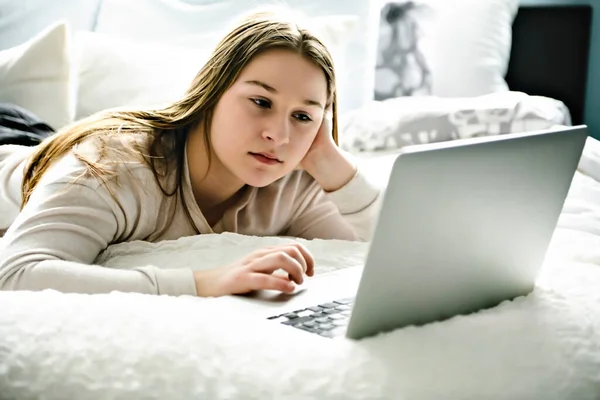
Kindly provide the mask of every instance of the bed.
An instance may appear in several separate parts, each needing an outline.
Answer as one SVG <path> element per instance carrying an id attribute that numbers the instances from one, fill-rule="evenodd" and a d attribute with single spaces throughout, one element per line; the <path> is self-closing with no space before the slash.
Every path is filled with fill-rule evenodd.
<path id="1" fill-rule="evenodd" d="M 0 292 L 0 398 L 171 399 L 282 399 L 600 399 L 600 142 L 589 137 L 534 293 L 487 310 L 420 327 L 409 327 L 359 341 L 327 339 L 253 318 L 226 307 L 224 300 L 114 293 L 99 295 L 65 294 L 50 290 L 39 292 Z M 340 90 L 351 93 L 340 112 L 341 146 L 353 153 L 368 176 L 383 187 L 398 149 L 406 145 L 583 123 L 585 82 L 580 80 L 587 70 L 588 47 L 592 9 L 583 6 L 519 7 L 510 0 L 465 0 L 445 15 L 455 18 L 441 32 L 455 32 L 457 12 L 476 8 L 482 21 L 489 11 L 495 23 L 510 21 L 513 36 L 507 48 L 505 35 L 490 39 L 499 42 L 496 53 L 477 54 L 478 42 L 471 37 L 469 65 L 455 64 L 443 78 L 436 74 L 440 64 L 430 63 L 430 90 L 371 101 L 374 88 L 365 84 L 377 71 L 374 45 L 362 35 L 348 35 L 348 28 L 377 35 L 372 21 L 381 9 L 370 7 L 377 2 L 346 1 L 343 16 L 332 1 L 319 11 L 331 23 L 326 31 L 338 58 L 361 61 L 342 73 Z M 55 58 L 45 69 L 56 68 L 53 93 L 60 93 L 49 112 L 47 99 L 18 97 L 60 126 L 118 101 L 139 104 L 161 103 L 177 95 L 184 86 L 191 56 L 201 63 L 206 46 L 194 47 L 199 51 L 190 56 L 188 39 L 196 46 L 198 38 L 183 35 L 168 51 L 161 37 L 167 30 L 184 33 L 185 27 L 215 6 L 223 16 L 245 1 L 197 1 L 193 4 L 161 0 L 127 2 L 88 0 L 67 6 L 69 26 L 42 24 L 39 10 L 27 9 L 19 15 L 37 15 L 30 26 L 46 32 L 42 37 L 46 56 Z M 224 234 L 199 236 L 158 243 L 137 242 L 112 246 L 99 256 L 98 263 L 115 269 L 150 263 L 167 268 L 190 267 L 191 260 L 203 260 L 202 269 L 220 265 L 259 247 L 286 242 L 293 239 Z M 369 243 L 300 239 L 314 254 L 320 275 L 361 266 Z M 494 61 L 483 73 L 491 78 L 457 84 L 451 69 L 471 68 L 475 77 L 483 67 L 476 60 Z M 68 39 L 73 48 L 86 48 L 75 71 L 65 69 L 72 54 L 65 51 Z M 148 49 L 162 48 L 172 63 L 156 63 L 149 66 Z M 547 35 L 563 35 L 552 49 L 540 47 L 535 38 Z M 11 25 L 0 17 L 0 46 L 15 46 L 2 33 Z M 546 60 L 544 75 L 531 60 L 532 48 L 539 59 Z M 161 82 L 147 78 L 164 72 L 166 68 L 176 69 Z M 311 12 L 319 3 L 308 1 L 297 5 Z M 361 75 L 359 86 L 353 91 L 350 78 Z M 547 23 L 560 14 L 564 25 Z M 124 37 L 117 46 L 115 36 L 117 28 Z M 75 72 L 79 86 L 66 78 Z M 209 33 L 201 41 L 208 44 L 214 37 Z M 140 21 L 155 21 L 152 30 Z"/>
<path id="2" fill-rule="evenodd" d="M 38 293 L 1 293 L 0 347 L 3 360 L 0 381 L 5 398 L 153 398 L 260 399 L 271 398 L 326 399 L 391 399 L 408 398 L 431 399 L 445 398 L 462 399 L 596 399 L 599 392 L 598 359 L 600 260 L 600 153 L 596 142 L 586 148 L 585 166 L 577 174 L 535 291 L 530 295 L 475 314 L 417 328 L 407 328 L 357 342 L 327 339 L 238 313 L 220 303 L 220 299 L 203 300 L 189 297 L 171 298 L 118 293 L 90 296 L 47 291 Z M 112 247 L 99 261 L 115 269 L 150 262 L 170 268 L 187 266 L 190 259 L 202 259 L 207 266 L 219 265 L 254 248 L 281 243 L 288 239 L 243 237 L 232 233 L 198 238 L 186 238 L 163 244 L 136 243 Z M 318 240 L 305 243 L 315 256 L 321 273 L 360 266 L 368 244 Z"/>

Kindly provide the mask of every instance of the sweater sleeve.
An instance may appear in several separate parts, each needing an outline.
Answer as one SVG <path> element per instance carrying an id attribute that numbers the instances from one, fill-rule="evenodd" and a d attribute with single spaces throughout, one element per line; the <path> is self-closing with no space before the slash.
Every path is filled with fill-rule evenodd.
<path id="1" fill-rule="evenodd" d="M 0 245 L 0 290 L 34 290 L 52 289 L 64 292 L 89 293 L 106 293 L 114 291 L 175 295 L 196 295 L 192 269 L 178 269 L 166 270 L 151 266 L 140 266 L 124 270 L 92 265 L 98 254 L 110 244 L 133 239 L 130 226 L 140 219 L 141 199 L 128 185 L 113 185 L 111 194 L 105 185 L 100 185 L 97 180 L 89 178 L 73 182 L 41 181 L 28 202 L 8 230 Z"/>
<path id="2" fill-rule="evenodd" d="M 325 193 L 319 185 L 313 179 L 296 189 L 298 206 L 290 225 L 283 235 L 314 239 L 313 238 L 367 241 L 371 239 L 379 207 L 379 200 L 382 196 L 379 189 L 364 176 L 359 170 L 351 180 L 341 188 L 333 192 Z"/>
<path id="3" fill-rule="evenodd" d="M 34 148 L 32 147 L 13 145 L 0 145 L 0 237 L 2 237 L 2 232 L 7 230 L 19 213 L 21 198 L 21 183 L 23 176 L 23 171 L 24 161 L 31 153 Z"/>
<path id="4" fill-rule="evenodd" d="M 353 229 L 358 239 L 362 241 L 369 241 L 372 237 L 378 214 L 383 196 L 382 190 L 375 185 L 363 174 L 359 168 L 353 178 L 343 187 L 333 192 L 329 192 L 327 196 L 336 206 L 344 219 Z"/>

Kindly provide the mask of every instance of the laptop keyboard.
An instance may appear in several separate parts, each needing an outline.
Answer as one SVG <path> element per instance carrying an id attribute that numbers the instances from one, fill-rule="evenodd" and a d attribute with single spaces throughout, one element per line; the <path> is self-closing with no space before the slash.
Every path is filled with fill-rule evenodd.
<path id="1" fill-rule="evenodd" d="M 322 304 L 297 310 L 292 312 L 269 317 L 268 320 L 272 320 L 305 331 L 321 335 L 321 336 L 331 338 L 343 335 L 347 327 L 354 298 L 345 298 Z"/>

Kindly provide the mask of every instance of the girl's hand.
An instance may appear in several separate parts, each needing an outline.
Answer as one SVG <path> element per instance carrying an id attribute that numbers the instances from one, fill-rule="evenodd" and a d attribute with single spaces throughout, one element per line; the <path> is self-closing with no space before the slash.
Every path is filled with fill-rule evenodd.
<path id="1" fill-rule="evenodd" d="M 205 297 L 215 297 L 233 294 L 242 294 L 257 290 L 277 290 L 288 293 L 293 292 L 296 284 L 302 284 L 304 280 L 304 275 L 314 276 L 314 259 L 308 250 L 300 244 L 290 244 L 261 249 L 254 252 L 228 266 L 204 271 L 194 271 L 194 277 L 198 296 Z M 276 270 L 283 270 L 284 274 L 276 274 Z"/>
<path id="2" fill-rule="evenodd" d="M 323 154 L 330 152 L 337 151 L 337 146 L 334 141 L 332 133 L 333 125 L 333 116 L 331 110 L 326 110 L 318 132 L 312 144 L 302 162 L 301 165 L 305 170 L 304 164 L 310 164 L 314 158 L 318 157 Z"/>
<path id="3" fill-rule="evenodd" d="M 330 192 L 337 190 L 344 186 L 353 178 L 356 173 L 357 169 L 353 162 L 348 158 L 336 144 L 333 139 L 332 132 L 333 127 L 332 118 L 332 114 L 330 110 L 326 110 L 324 117 L 317 134 L 312 144 L 300 165 L 300 167 L 310 174 L 320 185 L 325 191 Z"/>

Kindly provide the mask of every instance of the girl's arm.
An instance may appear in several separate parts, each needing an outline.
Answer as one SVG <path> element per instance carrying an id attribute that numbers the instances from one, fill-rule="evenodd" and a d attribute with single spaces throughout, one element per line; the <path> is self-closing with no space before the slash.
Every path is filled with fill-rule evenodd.
<path id="1" fill-rule="evenodd" d="M 369 241 L 372 237 L 375 227 L 383 196 L 383 190 L 377 187 L 358 169 L 350 181 L 340 188 L 327 194 L 328 199 L 334 203 L 346 222 L 352 226 L 356 235 L 358 240 L 365 241 Z"/>
<path id="2" fill-rule="evenodd" d="M 306 173 L 300 188 L 294 190 L 303 194 L 295 200 L 297 208 L 289 226 L 283 234 L 285 235 L 310 239 L 314 238 L 367 241 L 371 239 L 379 210 L 383 192 L 373 184 L 358 170 L 353 169 L 351 179 L 336 190 L 329 192 L 324 191 L 321 184 Z"/>
<path id="3" fill-rule="evenodd" d="M 314 179 L 326 194 L 322 196 L 313 190 L 311 204 L 306 210 L 301 221 L 295 222 L 295 226 L 301 225 L 302 237 L 310 236 L 314 237 L 348 239 L 367 241 L 371 239 L 380 205 L 383 195 L 382 190 L 378 188 L 361 173 L 351 155 L 344 152 L 332 143 L 328 146 L 322 146 L 303 161 L 303 167 Z M 308 229 L 306 220 L 312 220 L 312 227 Z M 353 231 L 353 236 L 347 232 L 349 228 Z M 341 214 L 342 218 L 336 218 L 335 214 Z M 299 232 L 297 228 L 290 231 Z"/>
<path id="4" fill-rule="evenodd" d="M 143 190 L 135 191 L 130 181 L 122 179 L 119 186 L 108 181 L 117 199 L 112 197 L 106 187 L 93 179 L 81 179 L 73 184 L 70 174 L 62 174 L 61 168 L 69 168 L 68 163 L 59 162 L 52 168 L 36 188 L 29 201 L 10 227 L 0 243 L 0 290 L 33 290 L 54 289 L 62 292 L 103 293 L 114 291 L 177 295 L 187 294 L 196 295 L 195 283 L 191 269 L 161 269 L 151 266 L 134 267 L 124 270 L 93 265 L 96 258 L 109 244 L 141 238 L 152 228 L 153 223 L 142 210 L 142 204 L 151 207 L 152 199 L 144 198 Z M 65 175 L 69 178 L 53 179 L 53 174 Z"/>
<path id="5" fill-rule="evenodd" d="M 319 192 L 308 190 L 309 201 L 305 199 L 300 202 L 305 206 L 302 215 L 295 218 L 289 230 L 289 234 L 308 238 L 312 237 L 342 239 L 349 239 L 367 241 L 371 239 L 380 205 L 380 200 L 383 196 L 380 190 L 367 179 L 358 169 L 351 155 L 340 149 L 334 141 L 332 136 L 333 116 L 330 110 L 326 110 L 318 132 L 309 150 L 301 163 L 301 167 L 316 181 L 328 199 L 323 199 Z"/>

